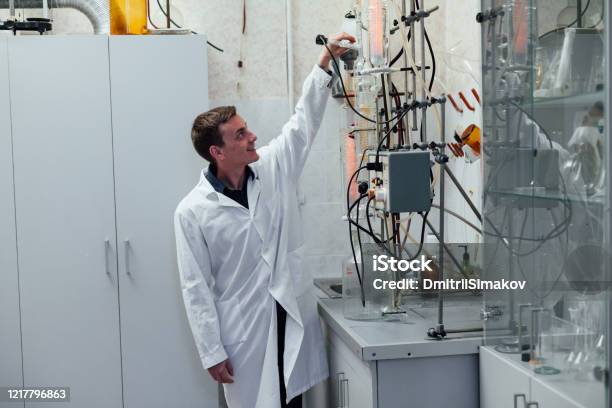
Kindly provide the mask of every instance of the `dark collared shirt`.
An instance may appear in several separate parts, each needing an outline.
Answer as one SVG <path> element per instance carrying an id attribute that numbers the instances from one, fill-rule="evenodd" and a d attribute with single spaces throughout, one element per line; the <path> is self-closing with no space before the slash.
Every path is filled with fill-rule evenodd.
<path id="1" fill-rule="evenodd" d="M 216 176 L 217 172 L 217 169 L 215 165 L 211 163 L 206 171 L 205 176 L 217 193 L 221 193 L 237 202 L 246 208 L 249 209 L 248 200 L 248 194 L 247 192 L 248 180 L 255 175 L 248 165 L 246 168 L 246 176 L 244 180 L 242 188 L 239 190 L 234 190 L 229 188 Z"/>

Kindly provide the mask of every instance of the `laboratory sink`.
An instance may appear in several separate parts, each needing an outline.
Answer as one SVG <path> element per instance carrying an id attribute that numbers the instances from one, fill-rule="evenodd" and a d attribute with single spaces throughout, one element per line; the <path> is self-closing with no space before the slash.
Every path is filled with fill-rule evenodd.
<path id="1" fill-rule="evenodd" d="M 329 298 L 342 298 L 342 284 L 341 279 L 337 278 L 318 278 L 314 280 L 315 286 L 322 290 Z"/>

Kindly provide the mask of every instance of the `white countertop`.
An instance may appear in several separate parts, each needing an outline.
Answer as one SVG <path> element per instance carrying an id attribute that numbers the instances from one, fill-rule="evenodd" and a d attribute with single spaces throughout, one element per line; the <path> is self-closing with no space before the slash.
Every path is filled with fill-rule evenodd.
<path id="1" fill-rule="evenodd" d="M 370 321 L 359 321 L 346 319 L 343 314 L 343 306 L 342 299 L 320 298 L 319 303 L 319 313 L 328 326 L 348 345 L 351 350 L 365 361 L 370 360 L 429 357 L 453 355 L 475 354 L 479 352 L 482 332 L 455 333 L 449 334 L 445 340 L 437 340 L 426 337 L 428 329 L 436 325 L 438 309 L 436 299 L 425 299 L 417 298 L 405 306 L 408 311 L 403 322 Z M 458 299 L 446 299 L 444 316 L 446 329 L 483 327 L 479 315 L 481 301 L 480 297 L 469 297 Z"/>

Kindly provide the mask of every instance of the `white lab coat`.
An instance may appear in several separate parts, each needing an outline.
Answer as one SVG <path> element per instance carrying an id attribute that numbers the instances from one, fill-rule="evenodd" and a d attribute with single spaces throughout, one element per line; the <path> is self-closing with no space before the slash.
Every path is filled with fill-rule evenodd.
<path id="1" fill-rule="evenodd" d="M 329 95 L 330 76 L 316 65 L 304 82 L 302 96 L 296 106 L 296 111 L 277 138 L 258 151 L 261 159 L 250 165 L 254 175 L 248 182 L 248 210 L 233 200 L 215 191 L 203 174 L 198 184 L 180 203 L 175 214 L 175 230 L 182 292 L 188 318 L 203 366 L 208 368 L 229 358 L 234 368 L 234 383 L 223 385 L 229 408 L 263 407 L 271 408 L 280 407 L 277 354 L 276 299 L 287 312 L 284 359 L 284 376 L 288 401 L 328 377 L 326 354 L 310 274 L 302 268 L 299 250 L 303 243 L 296 193 L 296 186 L 315 136 L 319 128 Z"/>

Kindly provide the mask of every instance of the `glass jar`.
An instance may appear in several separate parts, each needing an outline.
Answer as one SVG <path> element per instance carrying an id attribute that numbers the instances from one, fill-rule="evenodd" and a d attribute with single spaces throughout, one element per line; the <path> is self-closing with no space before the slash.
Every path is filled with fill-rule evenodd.
<path id="1" fill-rule="evenodd" d="M 136 35 L 147 34 L 147 0 L 110 0 L 110 31 L 113 35 L 136 34 Z"/>

